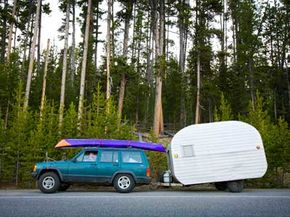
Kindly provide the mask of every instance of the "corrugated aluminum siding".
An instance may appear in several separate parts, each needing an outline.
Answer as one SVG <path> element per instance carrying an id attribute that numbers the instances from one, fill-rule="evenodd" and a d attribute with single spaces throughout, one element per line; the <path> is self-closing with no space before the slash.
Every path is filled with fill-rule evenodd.
<path id="1" fill-rule="evenodd" d="M 267 163 L 262 140 L 258 131 L 252 126 L 243 122 L 235 121 L 225 121 L 205 124 L 191 125 L 181 130 L 173 137 L 170 148 L 171 169 L 176 179 L 185 185 L 215 182 L 254 178 L 258 178 L 263 176 L 267 169 Z M 193 156 L 184 156 L 183 146 L 193 145 Z M 184 150 L 188 150 L 187 146 Z"/>

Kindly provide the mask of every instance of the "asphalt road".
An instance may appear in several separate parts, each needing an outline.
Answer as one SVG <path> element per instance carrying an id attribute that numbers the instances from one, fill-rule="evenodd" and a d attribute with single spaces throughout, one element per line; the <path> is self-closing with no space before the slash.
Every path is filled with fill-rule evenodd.
<path id="1" fill-rule="evenodd" d="M 43 194 L 36 190 L 0 190 L 0 216 L 3 217 L 9 216 L 14 217 L 23 216 L 32 217 L 36 216 L 49 217 L 60 216 L 64 217 L 85 216 L 85 217 L 94 216 L 176 216 L 180 217 L 185 216 L 201 216 L 205 217 L 224 216 L 230 216 L 235 217 L 240 216 L 283 217 L 290 217 L 290 189 L 282 190 L 247 190 L 242 193 L 233 193 L 213 191 L 158 191 L 134 192 L 127 194 L 121 194 L 113 192 L 66 192 L 51 194 Z"/>

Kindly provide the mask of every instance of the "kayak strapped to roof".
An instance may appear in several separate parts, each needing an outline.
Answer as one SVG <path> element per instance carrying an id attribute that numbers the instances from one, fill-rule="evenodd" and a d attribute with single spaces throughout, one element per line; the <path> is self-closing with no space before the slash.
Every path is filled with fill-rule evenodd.
<path id="1" fill-rule="evenodd" d="M 162 144 L 153 143 L 149 142 L 142 142 L 130 140 L 124 140 L 104 139 L 63 139 L 54 147 L 57 148 L 63 148 L 84 147 L 102 147 L 123 148 L 134 148 L 152 151 L 162 152 L 166 152 L 166 150 Z"/>

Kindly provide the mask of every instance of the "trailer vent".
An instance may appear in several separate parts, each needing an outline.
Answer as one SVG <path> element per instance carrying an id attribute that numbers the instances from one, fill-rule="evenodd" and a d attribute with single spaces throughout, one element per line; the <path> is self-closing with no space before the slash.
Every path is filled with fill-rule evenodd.
<path id="1" fill-rule="evenodd" d="M 193 157 L 194 155 L 193 145 L 187 145 L 183 146 L 183 157 Z"/>

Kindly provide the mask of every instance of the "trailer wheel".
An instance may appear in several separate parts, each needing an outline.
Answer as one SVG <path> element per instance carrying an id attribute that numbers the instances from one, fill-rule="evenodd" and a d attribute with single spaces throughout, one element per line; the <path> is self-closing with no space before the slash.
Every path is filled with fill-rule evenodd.
<path id="1" fill-rule="evenodd" d="M 244 185 L 244 181 L 242 180 L 237 180 L 235 181 L 231 181 L 227 182 L 227 188 L 228 188 L 230 192 L 237 193 L 243 191 Z"/>
<path id="2" fill-rule="evenodd" d="M 225 182 L 216 182 L 218 183 L 214 183 L 217 190 L 221 191 L 225 191 L 227 188 L 227 183 Z"/>

